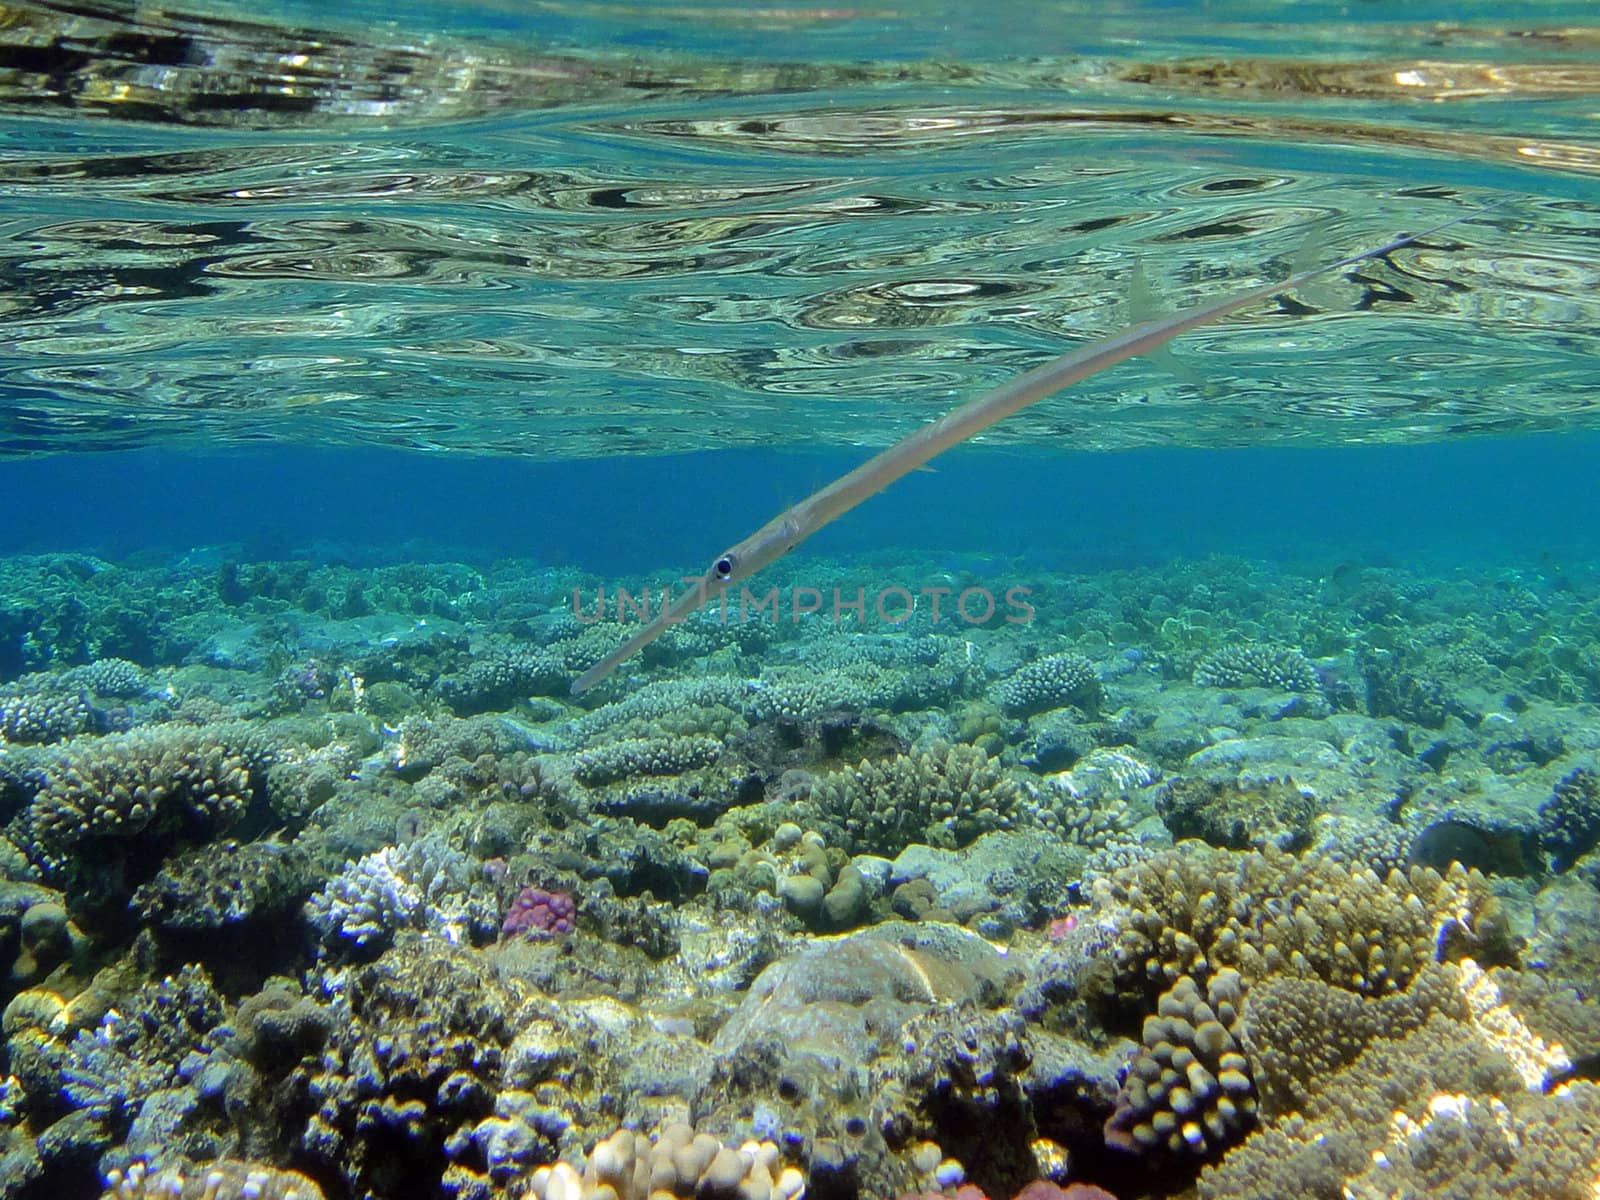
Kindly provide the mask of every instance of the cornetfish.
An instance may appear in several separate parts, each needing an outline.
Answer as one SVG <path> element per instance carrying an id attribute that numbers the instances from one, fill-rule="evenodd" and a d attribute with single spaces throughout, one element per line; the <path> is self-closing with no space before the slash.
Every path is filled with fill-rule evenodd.
<path id="1" fill-rule="evenodd" d="M 1155 350 L 1184 333 L 1337 270 L 1387 254 L 1487 211 L 1479 208 L 1417 233 L 1402 235 L 1382 245 L 1288 277 L 1132 327 L 1080 347 L 1012 379 L 916 431 L 783 512 L 743 540 L 719 554 L 703 574 L 676 601 L 574 681 L 570 691 L 577 696 L 608 676 L 614 669 L 675 624 L 793 550 L 815 532 L 938 455 L 1013 414 L 1129 358 Z"/>

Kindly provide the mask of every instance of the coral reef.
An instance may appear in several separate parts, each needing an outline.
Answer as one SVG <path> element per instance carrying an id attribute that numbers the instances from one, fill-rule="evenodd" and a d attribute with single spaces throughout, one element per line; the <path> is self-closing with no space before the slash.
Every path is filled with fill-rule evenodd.
<path id="1" fill-rule="evenodd" d="M 1551 856 L 1555 870 L 1565 871 L 1600 842 L 1600 773 L 1586 767 L 1578 767 L 1563 777 L 1539 809 L 1540 829 L 1544 848 Z"/>
<path id="2" fill-rule="evenodd" d="M 498 907 L 488 892 L 480 869 L 438 834 L 430 834 L 402 846 L 387 846 L 347 865 L 343 871 L 307 901 L 304 912 L 328 950 L 371 955 L 387 947 L 402 928 L 428 932 L 453 944 L 489 940 L 498 926 Z"/>
<path id="3" fill-rule="evenodd" d="M 1293 692 L 1309 692 L 1318 689 L 1318 678 L 1315 666 L 1298 648 L 1272 644 L 1232 644 L 1205 656 L 1194 668 L 1193 680 L 1197 685 L 1211 687 L 1270 687 Z"/>
<path id="4" fill-rule="evenodd" d="M 1501 989 L 1518 981 L 1516 972 L 1482 970 L 1469 958 L 1456 965 L 1429 967 L 1408 991 L 1380 999 L 1361 997 L 1313 980 L 1273 980 L 1254 990 L 1247 1005 L 1247 1041 L 1270 1087 L 1267 1123 L 1199 1177 L 1199 1194 L 1206 1199 L 1281 1195 L 1286 1190 L 1313 1199 L 1587 1194 L 1600 1170 L 1600 1156 L 1590 1131 L 1600 1108 L 1600 1090 L 1588 1083 L 1549 1084 L 1569 1060 L 1551 1035 L 1592 1039 L 1600 1029 L 1600 1009 L 1556 992 L 1523 992 L 1510 1001 Z"/>
<path id="5" fill-rule="evenodd" d="M 539 1200 L 651 1200 L 669 1196 L 707 1200 L 801 1200 L 805 1193 L 805 1177 L 795 1166 L 783 1166 L 779 1149 L 771 1142 L 748 1142 L 736 1149 L 721 1144 L 716 1138 L 680 1123 L 669 1125 L 653 1138 L 634 1131 L 620 1130 L 594 1147 L 582 1172 L 564 1161 L 536 1169 L 529 1182 L 531 1194 Z"/>
<path id="6" fill-rule="evenodd" d="M 1141 1047 L 1106 1126 L 1108 1144 L 1138 1152 L 1161 1151 L 1210 1159 L 1250 1128 L 1258 1092 L 1250 1061 L 1239 1047 L 1241 1003 L 1257 982 L 1284 977 L 1316 980 L 1359 996 L 1381 997 L 1403 992 L 1432 963 L 1471 954 L 1506 960 L 1512 953 L 1509 929 L 1484 877 L 1456 866 L 1445 876 L 1422 866 L 1384 879 L 1315 854 L 1296 857 L 1273 850 L 1235 854 L 1188 842 L 1094 881 L 1098 928 L 1117 931 L 1103 967 L 1096 966 L 1098 1002 L 1110 1014 L 1142 1012 Z"/>
<path id="7" fill-rule="evenodd" d="M 0 948 L 6 985 L 0 1087 L 0 1195 L 141 1197 L 435 1200 L 721 1195 L 751 1200 L 916 1196 L 1303 1196 L 1316 1200 L 1504 1194 L 1577 1195 L 1594 1179 L 1595 913 L 1600 911 L 1592 606 L 1580 589 L 1363 567 L 1312 578 L 1226 559 L 1049 578 L 1034 626 L 941 627 L 922 610 L 890 634 L 812 621 L 677 626 L 625 677 L 572 701 L 567 686 L 626 630 L 570 612 L 580 572 L 525 564 L 280 562 L 234 549 L 135 567 L 64 555 L 0 562 Z"/>
<path id="8" fill-rule="evenodd" d="M 892 856 L 916 840 L 935 846 L 960 847 L 988 831 L 1009 828 L 1022 811 L 1023 793 L 1020 786 L 976 747 L 951 746 L 944 749 L 899 756 L 881 762 L 863 761 L 850 771 L 840 771 L 817 779 L 808 803 L 820 819 L 837 823 L 849 845 L 860 851 Z"/>
<path id="9" fill-rule="evenodd" d="M 1027 716 L 1070 705 L 1092 712 L 1097 711 L 1104 698 L 1104 689 L 1092 663 L 1081 655 L 1070 652 L 1050 655 L 1035 661 L 996 685 L 993 692 L 996 703 L 1007 713 L 1014 716 Z"/>
<path id="10" fill-rule="evenodd" d="M 572 773 L 578 781 L 589 786 L 601 785 L 636 776 L 677 775 L 715 762 L 722 752 L 721 741 L 710 737 L 674 737 L 650 739 L 639 738 L 614 741 L 594 750 L 582 752 L 575 756 Z"/>
<path id="11" fill-rule="evenodd" d="M 312 1180 L 298 1173 L 279 1170 L 267 1165 L 228 1160 L 217 1160 L 188 1167 L 170 1165 L 152 1173 L 142 1161 L 131 1164 L 127 1170 L 114 1169 L 107 1174 L 107 1189 L 100 1200 L 324 1200 L 322 1189 Z"/>
<path id="12" fill-rule="evenodd" d="M 248 755 L 209 730 L 168 726 L 97 738 L 77 738 L 57 746 L 31 772 L 37 789 L 26 811 L 12 825 L 12 837 L 50 878 L 61 879 L 75 895 L 101 903 L 119 893 L 124 867 L 159 863 L 162 853 L 228 829 L 245 815 L 256 793 Z"/>

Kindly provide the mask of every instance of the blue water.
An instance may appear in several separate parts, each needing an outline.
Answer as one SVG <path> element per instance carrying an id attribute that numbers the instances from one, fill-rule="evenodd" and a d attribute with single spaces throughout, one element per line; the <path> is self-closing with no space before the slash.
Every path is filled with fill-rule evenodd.
<path id="1" fill-rule="evenodd" d="M 936 472 L 916 473 L 808 543 L 805 553 L 824 555 L 897 548 L 1023 557 L 1048 570 L 1092 570 L 1227 553 L 1297 565 L 1326 566 L 1343 559 L 1445 572 L 1505 566 L 1600 570 L 1600 492 L 1593 475 L 1600 438 L 1586 434 L 1490 438 L 1413 447 L 1210 451 L 1159 450 L 1063 454 L 963 450 L 940 460 Z M 217 545 L 265 558 L 333 549 L 352 564 L 406 557 L 474 561 L 511 556 L 615 577 L 701 567 L 711 554 L 859 462 L 859 455 L 739 452 L 548 463 L 354 449 L 264 448 L 222 453 L 142 451 L 15 461 L 0 471 L 0 555 L 68 550 L 114 559 Z"/>

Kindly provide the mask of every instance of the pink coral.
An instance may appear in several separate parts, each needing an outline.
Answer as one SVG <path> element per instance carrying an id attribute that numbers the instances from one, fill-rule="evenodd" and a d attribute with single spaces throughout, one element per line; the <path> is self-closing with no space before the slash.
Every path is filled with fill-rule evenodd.
<path id="1" fill-rule="evenodd" d="M 523 888 L 509 908 L 502 923 L 502 936 L 509 937 L 524 935 L 530 938 L 551 937 L 571 933 L 575 928 L 576 904 L 572 894 L 562 891 L 548 891 L 531 885 Z"/>

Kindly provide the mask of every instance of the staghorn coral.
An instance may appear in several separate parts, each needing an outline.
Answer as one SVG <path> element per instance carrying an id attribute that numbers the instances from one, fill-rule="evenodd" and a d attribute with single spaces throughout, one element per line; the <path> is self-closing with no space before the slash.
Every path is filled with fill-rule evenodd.
<path id="1" fill-rule="evenodd" d="M 172 1164 L 152 1173 L 147 1163 L 138 1160 L 125 1170 L 113 1169 L 106 1174 L 107 1187 L 100 1200 L 323 1200 L 324 1192 L 314 1181 L 296 1172 L 286 1171 L 265 1164 L 223 1159 L 197 1165 Z"/>
<path id="2" fill-rule="evenodd" d="M 852 770 L 838 771 L 817 779 L 809 801 L 821 817 L 840 823 L 855 851 L 893 856 L 916 841 L 952 849 L 966 845 L 987 831 L 1010 828 L 1025 811 L 1023 789 L 976 747 L 954 746 L 939 750 L 901 755 L 880 762 L 862 761 Z"/>
<path id="3" fill-rule="evenodd" d="M 75 865 L 94 857 L 84 853 L 91 845 L 120 857 L 135 840 L 146 847 L 186 834 L 224 829 L 243 815 L 255 795 L 247 755 L 224 742 L 217 731 L 176 726 L 164 726 L 96 739 L 76 739 L 56 748 L 39 768 L 39 788 L 28 810 L 16 821 L 14 836 L 38 865 L 50 873 L 73 874 Z"/>
<path id="4" fill-rule="evenodd" d="M 1318 679 L 1315 667 L 1298 648 L 1266 643 L 1247 643 L 1227 646 L 1203 657 L 1194 669 L 1193 680 L 1197 685 L 1230 688 L 1260 686 L 1295 692 L 1312 692 L 1318 689 Z"/>
<path id="5" fill-rule="evenodd" d="M 1069 652 L 1050 655 L 1031 663 L 996 685 L 992 693 L 995 701 L 1003 711 L 1012 716 L 1028 716 L 1070 705 L 1091 712 L 1097 711 L 1104 698 L 1104 689 L 1092 663 L 1081 655 Z"/>
<path id="6" fill-rule="evenodd" d="M 674 1122 L 654 1138 L 623 1128 L 595 1146 L 582 1172 L 565 1161 L 536 1169 L 529 1181 L 529 1193 L 539 1200 L 666 1200 L 670 1197 L 703 1200 L 803 1200 L 806 1179 L 796 1167 L 782 1165 L 780 1151 L 774 1143 L 749 1141 L 734 1150 L 709 1134 L 696 1134 L 691 1126 Z"/>

